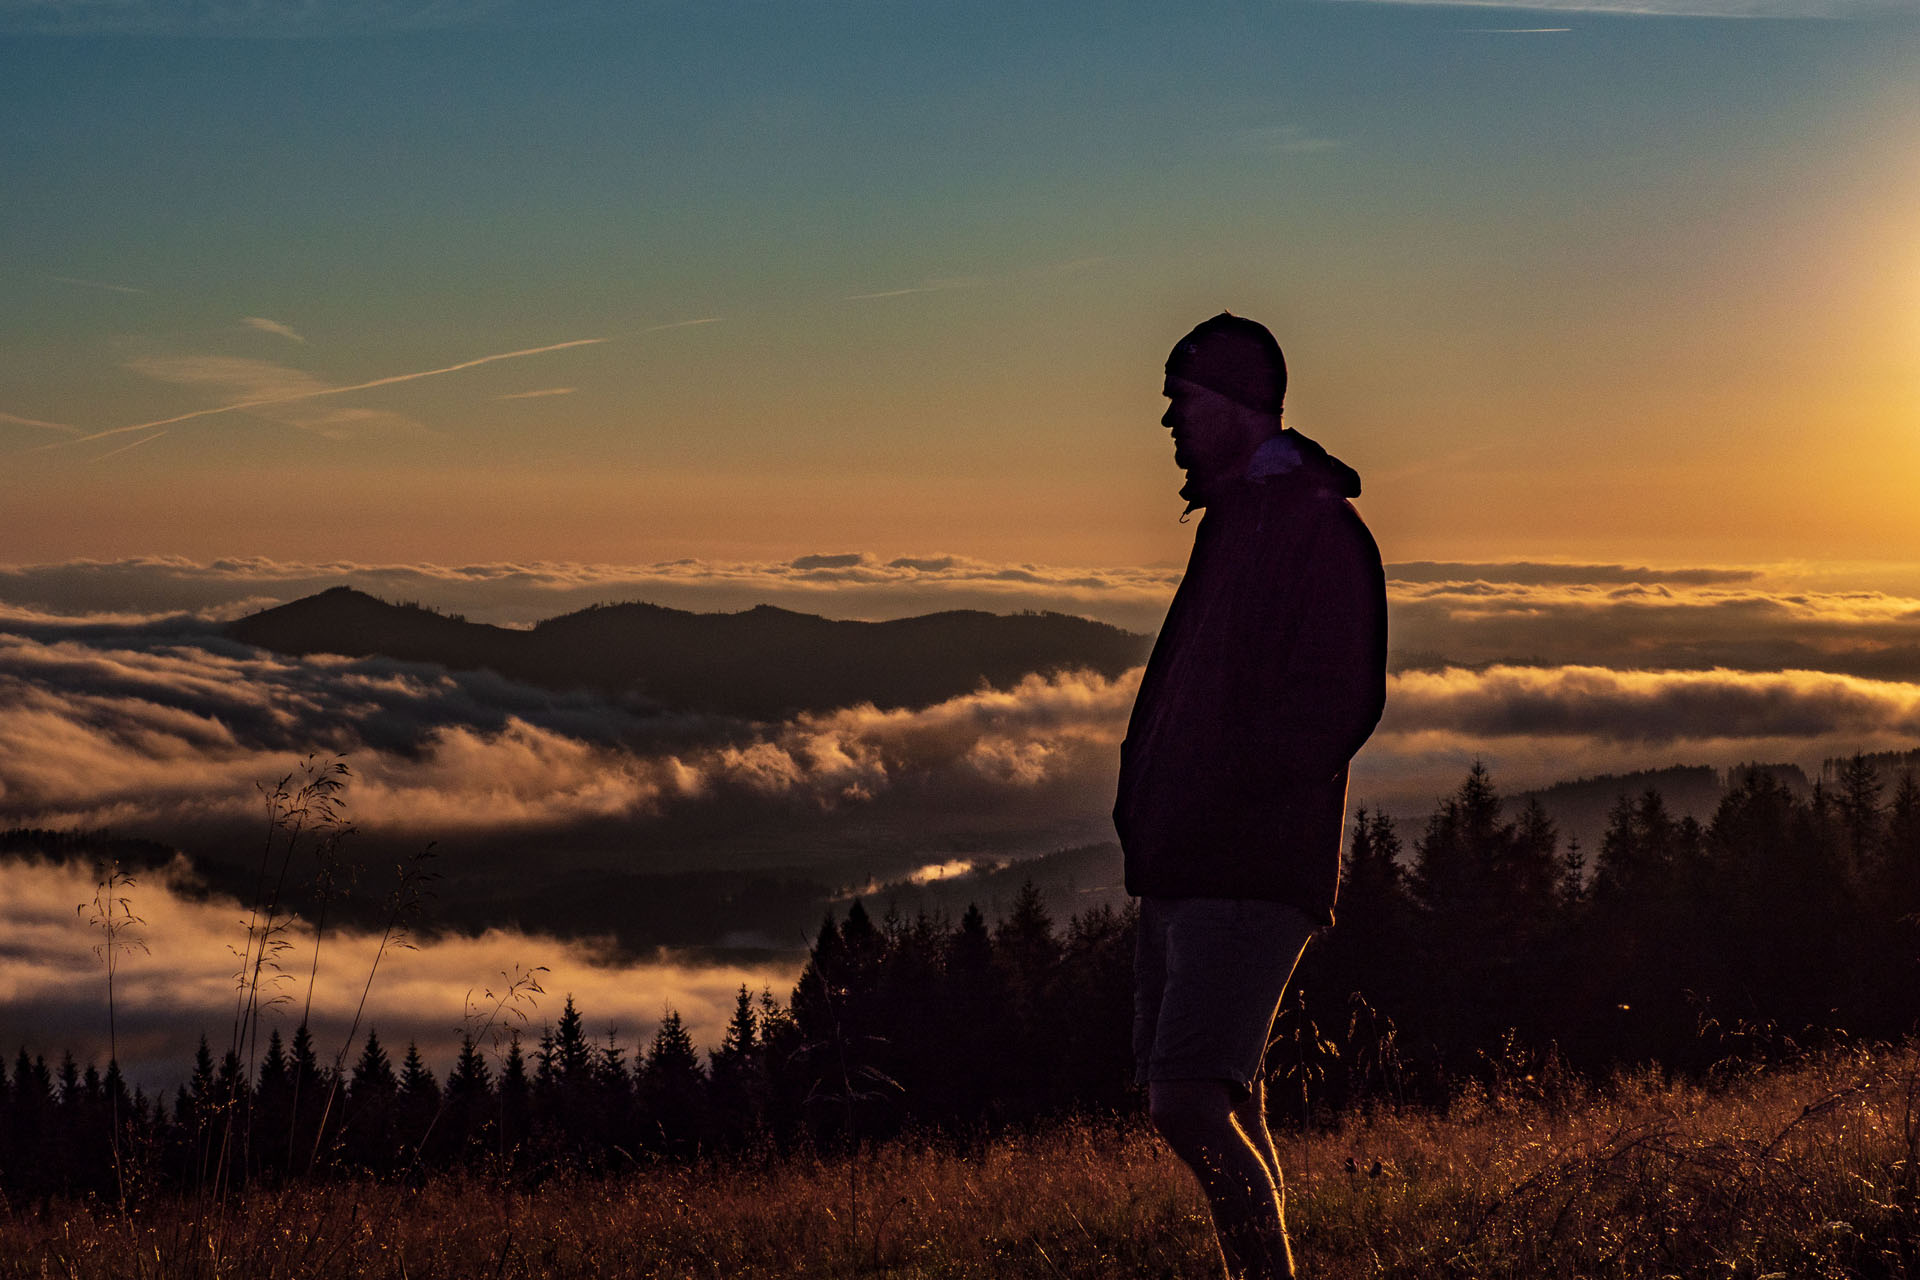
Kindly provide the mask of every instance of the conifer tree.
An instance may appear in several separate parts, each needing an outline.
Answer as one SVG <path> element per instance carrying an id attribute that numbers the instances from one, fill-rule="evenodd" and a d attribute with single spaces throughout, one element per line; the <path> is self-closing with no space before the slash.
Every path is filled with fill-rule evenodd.
<path id="1" fill-rule="evenodd" d="M 200 1036 L 185 1096 L 187 1100 L 186 1119 L 191 1126 L 203 1127 L 211 1122 L 215 1108 L 215 1066 L 204 1031 Z"/>
<path id="2" fill-rule="evenodd" d="M 253 1103 L 253 1123 L 247 1135 L 249 1173 L 265 1170 L 278 1170 L 284 1168 L 292 1104 L 293 1066 L 277 1026 L 270 1032 L 268 1046 L 257 1073 Z"/>
<path id="3" fill-rule="evenodd" d="M 1485 911 L 1501 843 L 1500 801 L 1484 763 L 1475 761 L 1460 788 L 1443 802 L 1429 820 L 1425 835 L 1418 841 L 1413 884 L 1419 900 L 1431 919 L 1463 923 Z"/>
<path id="4" fill-rule="evenodd" d="M 1416 943 L 1414 904 L 1402 858 L 1403 844 L 1392 818 L 1381 810 L 1357 806 L 1348 839 L 1336 909 L 1337 927 L 1306 949 L 1293 982 L 1300 1013 L 1318 1026 L 1349 1028 L 1349 1040 L 1364 1032 L 1365 1044 L 1348 1044 L 1356 1070 L 1333 1083 L 1343 1089 L 1368 1089 L 1381 1083 L 1361 1055 L 1377 1052 L 1381 1038 L 1408 1018 L 1419 965 L 1409 963 L 1409 953 Z"/>
<path id="5" fill-rule="evenodd" d="M 1004 1064 L 1001 1101 L 1020 1115 L 1031 1115 L 1043 1108 L 1048 1080 L 1059 1071 L 1062 1052 L 1057 1035 L 1058 1025 L 1049 997 L 1049 986 L 1059 965 L 1061 948 L 1042 894 L 1031 879 L 1024 881 L 1011 909 L 994 932 L 993 955 L 1003 974 L 1004 1012 L 1012 1039 L 1005 1049 L 1012 1057 Z"/>
<path id="6" fill-rule="evenodd" d="M 406 1137 L 395 1129 L 399 1099 L 399 1080 L 374 1028 L 370 1027 L 361 1053 L 349 1076 L 342 1127 L 347 1158 L 367 1168 L 382 1170 L 391 1168 L 399 1156 L 401 1141 Z"/>
<path id="7" fill-rule="evenodd" d="M 414 1041 L 409 1040 L 398 1083 L 400 1093 L 412 1107 L 426 1108 L 429 1112 L 438 1106 L 440 1099 L 440 1089 L 434 1074 L 425 1064 Z"/>
<path id="8" fill-rule="evenodd" d="M 446 1079 L 444 1091 L 444 1115 L 440 1127 L 445 1136 L 443 1149 L 452 1152 L 456 1160 L 466 1158 L 475 1148 L 483 1145 L 482 1136 L 491 1121 L 492 1073 L 484 1054 L 477 1046 L 471 1034 L 463 1033 L 459 1051 Z"/>
<path id="9" fill-rule="evenodd" d="M 1465 1065 L 1481 1045 L 1497 1043 L 1506 1029 L 1514 1025 L 1515 982 L 1524 969 L 1525 937 L 1506 877 L 1515 860 L 1516 824 L 1501 820 L 1502 803 L 1484 764 L 1476 760 L 1460 787 L 1431 814 L 1424 834 L 1417 842 L 1412 882 L 1419 911 L 1420 957 L 1405 1012 L 1416 1042 L 1436 1048 L 1443 1063 Z"/>
<path id="10" fill-rule="evenodd" d="M 352 1071 L 349 1086 L 349 1100 L 356 1103 L 369 1102 L 379 1098 L 389 1098 L 397 1094 L 399 1085 L 388 1055 L 379 1041 L 376 1029 L 370 1027 L 363 1045 L 363 1050 Z"/>
<path id="11" fill-rule="evenodd" d="M 584 1020 L 575 1005 L 573 997 L 569 992 L 553 1036 L 551 1047 L 552 1068 L 561 1087 L 577 1090 L 583 1089 L 588 1085 L 592 1071 L 594 1052 L 586 1034 Z"/>
<path id="12" fill-rule="evenodd" d="M 267 1049 L 258 1071 L 255 1087 L 259 1097 L 264 1098 L 290 1088 L 291 1084 L 291 1068 L 284 1043 L 277 1027 L 271 1030 Z"/>
<path id="13" fill-rule="evenodd" d="M 658 1149 L 671 1155 L 690 1156 L 704 1135 L 706 1083 L 694 1044 L 678 1012 L 667 1010 L 647 1052 L 641 1072 L 641 1098 L 648 1130 Z"/>
<path id="14" fill-rule="evenodd" d="M 1836 805 L 1846 830 L 1849 851 L 1854 869 L 1864 868 L 1871 860 L 1880 835 L 1883 819 L 1881 807 L 1882 784 L 1877 766 L 1865 754 L 1856 754 L 1843 763 L 1839 771 Z"/>
<path id="15" fill-rule="evenodd" d="M 327 1104 L 327 1081 L 321 1070 L 309 1025 L 303 1020 L 296 1028 L 290 1046 L 288 1067 L 291 1086 L 289 1108 L 290 1114 L 285 1126 L 287 1161 L 290 1170 L 293 1162 L 315 1149 L 318 1127 Z"/>
<path id="16" fill-rule="evenodd" d="M 77 1061 L 71 1050 L 65 1050 L 58 1071 L 59 1100 L 62 1112 L 70 1114 L 77 1113 L 83 1105 L 83 1095 L 80 1071 Z"/>
<path id="17" fill-rule="evenodd" d="M 982 1120 L 999 1097 L 1014 1057 L 1011 1027 L 1003 1012 L 1005 1000 L 1003 976 L 995 957 L 993 939 L 978 904 L 970 903 L 946 943 L 942 1000 L 942 1039 L 955 1048 L 949 1058 L 950 1070 L 942 1076 L 937 1113 L 960 1123 Z"/>
<path id="18" fill-rule="evenodd" d="M 726 1145 L 738 1146 L 761 1129 L 764 1092 L 760 1060 L 759 1020 L 748 988 L 742 983 L 737 993 L 735 1009 L 719 1046 L 711 1052 L 709 1078 L 710 1112 L 713 1118 L 716 1138 Z"/>
<path id="19" fill-rule="evenodd" d="M 1587 890 L 1587 860 L 1585 852 L 1577 837 L 1570 837 L 1563 851 L 1556 886 L 1556 891 L 1564 909 L 1573 910 L 1586 900 Z"/>
<path id="20" fill-rule="evenodd" d="M 446 1095 L 449 1101 L 472 1105 L 483 1103 L 492 1094 L 492 1072 L 483 1052 L 479 1048 L 471 1035 L 463 1033 L 460 1049 L 446 1082 Z"/>
<path id="21" fill-rule="evenodd" d="M 533 1085 L 527 1069 L 518 1028 L 509 1031 L 508 1047 L 500 1074 L 498 1093 L 500 1116 L 499 1128 L 500 1154 L 503 1159 L 510 1158 L 525 1145 L 531 1132 L 533 1097 Z"/>
<path id="22" fill-rule="evenodd" d="M 1121 911 L 1104 904 L 1070 918 L 1049 1002 L 1056 1025 L 1058 1060 L 1056 1082 L 1044 1104 L 1049 1111 L 1065 1107 L 1102 1112 L 1120 1111 L 1127 1107 L 1133 1080 L 1132 1041 L 1132 977 L 1138 905 L 1131 902 Z"/>
<path id="23" fill-rule="evenodd" d="M 441 1093 L 437 1080 L 420 1055 L 417 1044 L 410 1039 L 398 1082 L 396 1142 L 402 1153 L 411 1151 L 415 1160 L 424 1158 L 423 1146 L 434 1132 L 440 1111 Z"/>

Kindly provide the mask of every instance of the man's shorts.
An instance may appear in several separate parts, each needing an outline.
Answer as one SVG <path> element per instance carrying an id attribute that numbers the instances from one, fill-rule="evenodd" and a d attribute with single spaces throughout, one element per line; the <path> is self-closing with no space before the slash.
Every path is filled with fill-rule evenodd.
<path id="1" fill-rule="evenodd" d="M 1280 997 L 1315 926 L 1301 910 L 1284 904 L 1258 900 L 1150 897 L 1141 899 L 1136 957 L 1133 1043 L 1137 1081 L 1201 1079 L 1227 1080 L 1244 1088 L 1256 1080 Z"/>

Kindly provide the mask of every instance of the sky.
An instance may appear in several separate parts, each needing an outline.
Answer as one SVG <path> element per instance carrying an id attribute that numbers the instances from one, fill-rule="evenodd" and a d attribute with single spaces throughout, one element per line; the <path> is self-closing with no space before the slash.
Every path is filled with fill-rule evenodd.
<path id="1" fill-rule="evenodd" d="M 1224 308 L 1268 322 L 1290 354 L 1289 419 L 1363 472 L 1365 511 L 1392 559 L 1571 558 L 1665 563 L 1920 560 L 1906 497 L 1920 481 L 1920 93 L 1920 24 L 1910 0 L 1597 0 L 1530 7 L 1305 0 L 1223 5 L 770 4 L 248 4 L 0 1 L 0 149 L 10 192 L 0 212 L 0 497 L 10 513 L 0 560 L 23 564 L 142 555 L 624 563 L 856 553 L 1124 566 L 1185 558 L 1158 395 L 1164 352 L 1191 323 Z"/>
<path id="2" fill-rule="evenodd" d="M 802 877 L 807 909 L 873 885 L 1107 840 L 1115 754 L 1139 675 L 1051 674 L 924 708 L 853 706 L 772 723 L 664 718 L 632 703 L 384 659 L 284 659 L 225 639 L 221 622 L 340 583 L 510 626 L 613 599 L 882 619 L 950 608 L 1066 610 L 1152 633 L 1191 545 L 1159 399 L 1164 354 L 1190 325 L 1225 308 L 1269 323 L 1289 355 L 1287 420 L 1357 467 L 1390 580 L 1393 663 L 1387 719 L 1355 765 L 1353 799 L 1416 820 L 1479 759 L 1507 789 L 1671 763 L 1801 762 L 1920 744 L 1920 12 L 1912 0 L 1538 0 L 1534 5 L 1311 0 L 1179 5 L 743 3 L 0 0 L 0 826 L 142 835 L 184 851 L 141 877 L 151 953 L 128 958 L 141 1079 L 162 1083 L 191 1050 L 176 1028 L 217 1024 L 239 905 L 195 878 L 258 823 L 258 791 L 314 750 L 346 755 L 368 864 L 436 840 L 452 901 L 521 903 L 529 865 L 588 896 L 712 907 L 694 873 Z M 372 1004 L 386 1038 L 449 1049 L 468 993 L 520 965 L 547 964 L 550 990 L 641 1036 L 671 1002 L 713 1043 L 738 986 L 790 982 L 798 938 L 695 963 L 637 925 L 610 944 L 552 914 L 500 912 L 401 956 Z M 0 1047 L 99 1049 L 86 866 L 1 860 Z M 375 944 L 346 929 L 342 972 Z"/>

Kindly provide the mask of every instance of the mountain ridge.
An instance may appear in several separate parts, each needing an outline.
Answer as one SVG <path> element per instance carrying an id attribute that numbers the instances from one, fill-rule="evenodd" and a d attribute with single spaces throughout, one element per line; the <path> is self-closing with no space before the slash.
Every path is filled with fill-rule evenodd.
<path id="1" fill-rule="evenodd" d="M 351 587 L 340 586 L 240 618 L 225 627 L 227 637 L 284 655 L 335 654 L 433 663 L 458 671 L 489 670 L 507 678 L 553 690 L 587 689 L 646 698 L 670 710 L 715 713 L 763 720 L 869 702 L 883 708 L 925 706 L 989 686 L 1005 687 L 1030 674 L 1085 669 L 1110 677 L 1144 661 L 1152 638 L 1088 619 L 1057 613 L 994 614 L 972 610 L 953 610 L 877 622 L 832 619 L 764 604 L 734 613 L 697 613 L 644 602 L 603 604 L 542 620 L 526 631 L 474 622 L 415 604 L 394 604 Z"/>

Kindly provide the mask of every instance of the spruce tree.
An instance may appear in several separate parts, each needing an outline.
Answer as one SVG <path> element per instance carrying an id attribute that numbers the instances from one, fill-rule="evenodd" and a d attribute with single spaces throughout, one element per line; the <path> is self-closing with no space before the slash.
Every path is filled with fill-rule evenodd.
<path id="1" fill-rule="evenodd" d="M 1005 1015 L 1005 984 L 995 956 L 993 939 L 978 904 L 970 903 L 945 945 L 941 1038 L 954 1049 L 947 1057 L 947 1069 L 938 1079 L 936 1113 L 955 1122 L 972 1123 L 985 1119 L 1001 1095 L 1002 1084 L 1012 1076 L 1015 1043 L 1009 1020 Z"/>
<path id="2" fill-rule="evenodd" d="M 739 1146 L 760 1130 L 762 1122 L 763 1091 L 760 1064 L 759 1020 L 748 988 L 743 984 L 738 988 L 735 1009 L 719 1046 L 710 1053 L 709 1089 L 711 1114 L 716 1136 L 723 1144 Z"/>
<path id="3" fill-rule="evenodd" d="M 402 1136 L 394 1127 L 400 1086 L 389 1057 L 379 1041 L 376 1030 L 370 1027 L 361 1053 L 351 1073 L 347 1090 L 347 1104 L 343 1123 L 347 1158 L 369 1169 L 383 1170 L 392 1168 L 399 1155 Z"/>
<path id="4" fill-rule="evenodd" d="M 704 1135 L 706 1083 L 694 1044 L 678 1012 L 668 1009 L 650 1045 L 642 1067 L 640 1085 L 643 1116 L 650 1136 L 658 1149 L 669 1155 L 690 1156 Z"/>
<path id="5" fill-rule="evenodd" d="M 420 1055 L 416 1043 L 409 1041 L 398 1083 L 398 1138 L 401 1149 L 423 1156 L 422 1148 L 435 1128 L 440 1108 L 441 1095 L 437 1080 Z"/>
<path id="6" fill-rule="evenodd" d="M 415 1042 L 410 1039 L 398 1082 L 399 1092 L 412 1105 L 431 1109 L 437 1107 L 440 1099 L 439 1085 L 431 1069 L 426 1066 Z"/>
<path id="7" fill-rule="evenodd" d="M 578 1090 L 588 1086 L 592 1070 L 594 1050 L 588 1039 L 583 1018 L 576 1008 L 573 996 L 568 993 L 549 1051 L 552 1056 L 552 1069 L 562 1087 Z"/>
<path id="8" fill-rule="evenodd" d="M 1030 879 L 1024 881 L 1011 909 L 995 931 L 993 953 L 1002 973 L 1005 1004 L 1003 1013 L 1011 1034 L 1011 1043 L 1004 1046 L 1000 1087 L 1002 1104 L 1022 1116 L 1032 1116 L 1045 1108 L 1049 1084 L 1061 1068 L 1060 1020 L 1052 1006 L 1050 989 L 1060 961 L 1061 944 L 1054 934 L 1052 919 L 1037 885 Z"/>
<path id="9" fill-rule="evenodd" d="M 500 1074 L 498 1097 L 500 1116 L 499 1128 L 500 1156 L 509 1160 L 524 1147 L 531 1134 L 533 1099 L 533 1085 L 528 1072 L 518 1029 L 509 1032 L 508 1047 Z"/>
<path id="10" fill-rule="evenodd" d="M 462 1034 L 460 1050 L 445 1083 L 445 1112 L 442 1124 L 448 1148 L 461 1159 L 485 1143 L 483 1136 L 491 1122 L 492 1074 L 488 1063 L 470 1034 Z"/>
<path id="11" fill-rule="evenodd" d="M 391 1098 L 398 1093 L 399 1084 L 388 1055 L 380 1043 L 375 1029 L 370 1028 L 363 1045 L 363 1050 L 352 1071 L 349 1086 L 349 1101 L 356 1103 L 369 1102 L 383 1098 Z"/>

